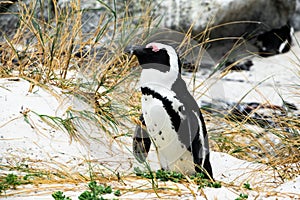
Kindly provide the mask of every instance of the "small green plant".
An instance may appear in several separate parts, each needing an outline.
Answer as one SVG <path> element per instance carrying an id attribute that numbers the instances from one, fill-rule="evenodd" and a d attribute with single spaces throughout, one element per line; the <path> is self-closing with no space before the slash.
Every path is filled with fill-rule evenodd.
<path id="1" fill-rule="evenodd" d="M 58 191 L 57 191 L 53 193 L 52 196 L 55 200 L 71 200 L 71 198 L 70 197 L 66 197 L 63 193 L 64 192 Z"/>
<path id="2" fill-rule="evenodd" d="M 155 171 L 157 172 L 148 171 L 150 172 L 144 172 L 140 169 L 137 167 L 133 169 L 136 175 L 144 178 L 151 179 L 155 179 L 163 181 L 169 181 L 169 180 L 174 182 L 178 182 L 184 178 L 182 174 L 175 172 L 160 170 Z"/>
<path id="3" fill-rule="evenodd" d="M 157 170 L 156 172 L 144 172 L 140 169 L 137 166 L 134 170 L 135 174 L 138 176 L 149 179 L 153 179 L 154 177 L 159 180 L 164 181 L 169 181 L 176 182 L 176 183 L 183 180 L 186 180 L 186 177 L 182 174 L 177 172 L 161 170 Z M 196 175 L 190 176 L 190 179 L 194 181 L 199 187 L 200 188 L 208 187 L 219 188 L 221 187 L 221 183 L 219 182 L 213 182 L 208 179 L 205 179 L 205 177 L 203 173 L 197 173 Z"/>
<path id="4" fill-rule="evenodd" d="M 135 172 L 136 176 L 138 176 L 149 179 L 153 179 L 154 177 L 153 173 L 151 172 L 143 172 L 139 167 L 135 167 L 134 170 L 134 174 Z"/>
<path id="5" fill-rule="evenodd" d="M 181 173 L 170 171 L 161 170 L 157 170 L 156 175 L 157 179 L 161 180 L 162 181 L 169 181 L 169 180 L 173 182 L 179 182 L 179 181 L 184 179 L 184 177 Z"/>
<path id="6" fill-rule="evenodd" d="M 18 185 L 22 184 L 21 183 L 21 182 L 17 175 L 13 174 L 8 174 L 5 180 L 8 185 L 10 185 L 14 188 Z"/>
<path id="7" fill-rule="evenodd" d="M 4 191 L 8 189 L 16 189 L 16 186 L 20 185 L 22 183 L 18 176 L 14 174 L 9 174 L 5 177 L 0 179 L 1 183 L 0 181 L 0 194 Z"/>
<path id="8" fill-rule="evenodd" d="M 115 196 L 121 196 L 121 194 L 120 190 L 116 190 L 114 193 Z"/>
<path id="9" fill-rule="evenodd" d="M 247 182 L 248 183 L 244 183 L 243 186 L 245 188 L 249 190 L 252 190 L 251 185 Z"/>
<path id="10" fill-rule="evenodd" d="M 136 175 L 145 178 L 151 179 L 155 177 L 157 179 L 162 181 L 166 181 L 179 182 L 181 180 L 185 179 L 185 178 L 181 173 L 170 171 L 161 170 L 157 170 L 155 173 L 149 172 L 144 172 L 137 167 L 137 168 L 134 169 Z"/>
<path id="11" fill-rule="evenodd" d="M 87 190 L 80 194 L 78 198 L 80 200 L 102 200 L 104 199 L 102 195 L 106 194 L 110 194 L 112 193 L 116 196 L 121 196 L 121 194 L 120 190 L 115 190 L 114 193 L 111 187 L 111 186 L 98 185 L 96 181 L 91 181 L 88 185 L 89 190 Z M 52 196 L 55 200 L 71 200 L 71 198 L 70 197 L 66 197 L 61 191 L 57 191 L 53 193 Z"/>
<path id="12" fill-rule="evenodd" d="M 246 194 L 240 194 L 239 197 L 238 197 L 234 200 L 243 200 L 248 199 L 248 195 Z"/>
<path id="13" fill-rule="evenodd" d="M 208 187 L 219 188 L 221 187 L 221 183 L 219 182 L 213 182 L 208 179 L 203 178 L 205 177 L 203 173 L 197 173 L 194 175 L 189 177 L 198 185 L 199 190 L 201 188 Z"/>
<path id="14" fill-rule="evenodd" d="M 89 190 L 83 192 L 78 198 L 80 200 L 94 200 L 105 199 L 101 196 L 104 194 L 111 194 L 113 191 L 111 187 L 112 186 L 108 186 L 98 185 L 96 181 L 92 181 L 88 184 Z M 117 196 L 120 196 L 121 194 L 122 193 L 118 190 L 117 190 L 113 193 Z"/>

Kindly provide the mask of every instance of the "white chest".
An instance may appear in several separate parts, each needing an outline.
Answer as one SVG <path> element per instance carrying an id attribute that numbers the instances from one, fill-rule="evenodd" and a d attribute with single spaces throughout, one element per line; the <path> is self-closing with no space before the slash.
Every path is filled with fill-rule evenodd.
<path id="1" fill-rule="evenodd" d="M 175 71 L 162 72 L 157 70 L 151 69 L 143 69 L 141 73 L 140 83 L 141 87 L 152 85 L 157 87 L 160 88 L 164 88 L 170 90 L 172 86 L 176 80 L 178 75 L 179 74 Z"/>
<path id="2" fill-rule="evenodd" d="M 165 169 L 181 172 L 187 174 L 194 173 L 194 167 L 192 155 L 180 141 L 179 142 L 178 136 L 172 125 L 170 117 L 162 101 L 150 95 L 142 95 L 142 108 L 143 114 L 148 132 L 157 150 L 158 156 L 162 167 Z M 172 105 L 176 108 L 178 106 Z"/>

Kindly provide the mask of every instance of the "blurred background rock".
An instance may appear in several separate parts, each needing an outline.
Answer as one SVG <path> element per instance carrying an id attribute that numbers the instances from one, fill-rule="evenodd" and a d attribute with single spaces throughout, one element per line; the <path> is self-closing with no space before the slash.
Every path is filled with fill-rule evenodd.
<path id="1" fill-rule="evenodd" d="M 35 4 L 35 9 L 34 16 L 38 18 L 42 18 L 47 21 L 55 16 L 55 10 L 61 12 L 72 3 L 81 3 L 82 33 L 89 36 L 98 28 L 101 15 L 105 12 L 116 18 L 133 17 L 132 23 L 138 22 L 141 18 L 146 16 L 159 22 L 159 27 L 166 28 L 185 33 L 191 28 L 192 36 L 200 43 L 209 38 L 210 41 L 206 48 L 211 57 L 217 62 L 238 42 L 241 44 L 231 54 L 239 54 L 232 56 L 235 60 L 239 59 L 241 54 L 244 57 L 249 56 L 249 52 L 257 52 L 258 50 L 254 45 L 255 39 L 258 35 L 273 29 L 279 28 L 288 24 L 293 26 L 297 32 L 300 28 L 300 0 L 248 0 L 244 1 L 238 0 L 180 0 L 176 1 L 170 0 L 156 0 L 152 1 L 138 0 L 124 1 L 102 0 L 84 0 L 80 1 L 64 0 L 48 0 L 38 1 L 26 0 L 22 1 L 12 0 L 0 0 L 0 41 L 4 41 L 5 37 L 12 38 L 18 27 L 20 18 L 18 13 L 21 8 L 20 4 L 27 6 L 31 4 Z M 201 35 L 205 29 L 207 31 L 206 36 Z M 243 43 L 244 39 L 248 43 Z"/>

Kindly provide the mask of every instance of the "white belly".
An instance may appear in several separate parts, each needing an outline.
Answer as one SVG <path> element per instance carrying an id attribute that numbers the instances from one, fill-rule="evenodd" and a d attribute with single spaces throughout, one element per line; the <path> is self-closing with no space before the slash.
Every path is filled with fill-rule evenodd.
<path id="1" fill-rule="evenodd" d="M 162 168 L 169 170 L 180 172 L 184 174 L 191 174 L 195 172 L 193 159 L 191 153 L 186 148 L 179 140 L 177 134 L 173 128 L 172 123 L 167 112 L 163 106 L 161 101 L 151 96 L 142 95 L 142 108 L 143 114 L 148 132 L 157 150 L 159 160 Z"/>

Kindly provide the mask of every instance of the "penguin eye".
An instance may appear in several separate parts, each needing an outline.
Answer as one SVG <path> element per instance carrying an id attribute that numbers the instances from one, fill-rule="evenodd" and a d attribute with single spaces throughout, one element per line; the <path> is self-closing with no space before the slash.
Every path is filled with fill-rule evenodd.
<path id="1" fill-rule="evenodd" d="M 182 105 L 178 107 L 178 110 L 181 112 L 185 111 L 185 109 L 183 105 Z"/>

